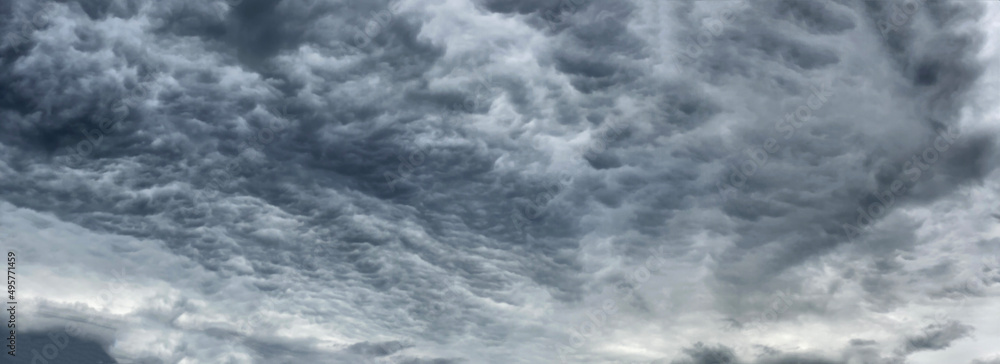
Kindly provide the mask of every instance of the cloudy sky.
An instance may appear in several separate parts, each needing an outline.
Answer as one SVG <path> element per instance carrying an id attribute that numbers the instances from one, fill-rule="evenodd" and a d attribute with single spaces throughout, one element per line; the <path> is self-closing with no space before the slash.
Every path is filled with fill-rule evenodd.
<path id="1" fill-rule="evenodd" d="M 625 0 L 0 0 L 0 248 L 17 256 L 17 355 L 0 363 L 340 363 L 977 364 L 1000 364 L 1000 94 L 1000 0 L 771 0 L 765 1 Z"/>

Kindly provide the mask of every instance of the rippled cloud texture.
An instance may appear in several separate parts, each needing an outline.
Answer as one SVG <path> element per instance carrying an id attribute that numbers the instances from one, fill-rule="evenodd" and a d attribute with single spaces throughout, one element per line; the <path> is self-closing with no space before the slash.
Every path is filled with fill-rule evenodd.
<path id="1" fill-rule="evenodd" d="M 998 363 L 1000 335 L 1000 153 L 997 148 L 1000 55 L 1000 1 L 835 1 L 457 0 L 341 1 L 319 0 L 2 0 L 0 61 L 0 244 L 19 253 L 22 328 L 41 351 L 50 336 L 70 340 L 53 361 L 78 362 L 82 344 L 122 363 L 825 363 Z"/>

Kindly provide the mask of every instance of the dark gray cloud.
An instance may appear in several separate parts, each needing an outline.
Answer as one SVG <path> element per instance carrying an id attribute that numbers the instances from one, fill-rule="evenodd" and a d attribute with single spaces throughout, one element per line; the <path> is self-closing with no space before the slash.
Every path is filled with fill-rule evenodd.
<path id="1" fill-rule="evenodd" d="M 936 323 L 929 325 L 923 329 L 921 334 L 906 337 L 905 347 L 900 350 L 906 353 L 928 350 L 941 350 L 949 347 L 953 341 L 970 335 L 974 329 L 970 326 L 954 321 L 949 321 L 942 323 Z"/>
<path id="2" fill-rule="evenodd" d="M 607 1 L 585 0 L 519 1 L 105 0 L 37 1 L 7 0 L 0 5 L 5 20 L 0 55 L 0 220 L 5 245 L 26 255 L 25 300 L 32 306 L 114 323 L 117 337 L 99 334 L 101 349 L 119 362 L 268 362 L 501 363 L 653 361 L 668 363 L 923 363 L 962 344 L 961 361 L 980 359 L 984 344 L 968 340 L 969 333 L 995 338 L 989 309 L 1000 282 L 998 255 L 996 172 L 997 3 L 984 1 Z M 958 307 L 945 323 L 927 325 L 926 316 L 944 307 Z M 59 319 L 47 319 L 31 333 L 62 327 Z"/>

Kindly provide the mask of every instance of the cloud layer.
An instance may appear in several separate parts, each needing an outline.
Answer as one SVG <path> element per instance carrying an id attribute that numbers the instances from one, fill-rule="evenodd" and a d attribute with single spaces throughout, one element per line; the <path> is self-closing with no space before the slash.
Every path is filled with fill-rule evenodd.
<path id="1" fill-rule="evenodd" d="M 21 256 L 23 317 L 37 335 L 69 333 L 70 345 L 97 345 L 118 362 L 205 363 L 551 363 L 992 363 L 996 354 L 1000 237 L 997 121 L 1000 2 L 992 1 L 723 1 L 469 0 L 340 2 L 323 0 L 102 0 L 44 1 L 6 0 L 0 7 L 6 20 L 0 62 L 0 242 Z"/>

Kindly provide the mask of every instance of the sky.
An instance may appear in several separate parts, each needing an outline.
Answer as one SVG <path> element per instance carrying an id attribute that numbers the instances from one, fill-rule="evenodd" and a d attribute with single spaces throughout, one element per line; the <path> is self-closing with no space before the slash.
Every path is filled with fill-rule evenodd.
<path id="1" fill-rule="evenodd" d="M 799 364 L 1000 364 L 1000 207 L 1000 0 L 938 0 L 0 0 L 0 253 L 16 256 L 17 352 L 3 363 L 363 363 L 396 364 L 514 363 Z"/>

